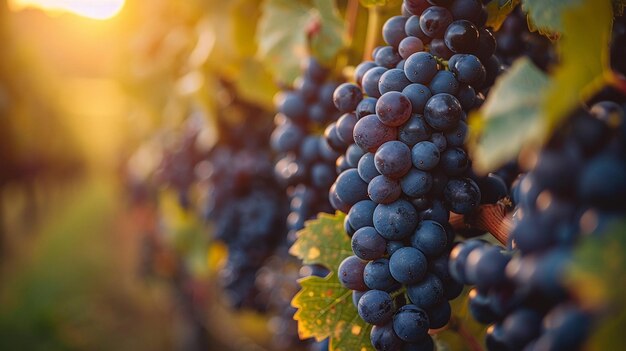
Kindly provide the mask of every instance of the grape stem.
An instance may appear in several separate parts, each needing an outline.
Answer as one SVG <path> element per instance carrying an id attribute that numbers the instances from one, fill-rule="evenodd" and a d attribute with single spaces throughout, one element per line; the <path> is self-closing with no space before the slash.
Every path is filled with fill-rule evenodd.
<path id="1" fill-rule="evenodd" d="M 372 51 L 379 41 L 381 30 L 381 22 L 382 18 L 381 9 L 379 6 L 374 6 L 369 8 L 368 15 L 367 33 L 364 53 L 363 54 L 363 60 L 370 60 Z"/>
<path id="2" fill-rule="evenodd" d="M 359 0 L 348 0 L 346 11 L 345 20 L 346 21 L 345 34 L 348 47 L 351 47 L 354 37 L 359 8 Z"/>
<path id="3" fill-rule="evenodd" d="M 486 204 L 481 206 L 473 213 L 469 215 L 462 215 L 451 213 L 450 220 L 450 224 L 456 229 L 471 228 L 488 231 L 501 243 L 507 245 L 508 236 L 513 226 L 512 217 L 507 211 L 509 206 L 510 201 L 506 198 L 495 204 Z"/>

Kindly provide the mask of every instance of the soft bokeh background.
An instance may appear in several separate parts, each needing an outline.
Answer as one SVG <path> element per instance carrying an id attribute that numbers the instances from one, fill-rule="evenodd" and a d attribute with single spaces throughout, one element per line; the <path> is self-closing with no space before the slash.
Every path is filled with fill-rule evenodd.
<path id="1" fill-rule="evenodd" d="M 199 69 L 212 44 L 211 32 L 202 31 L 198 1 L 121 0 L 1 0 L 0 5 L 0 302 L 0 350 L 140 350 L 203 349 L 228 350 L 224 342 L 237 349 L 258 349 L 257 343 L 241 338 L 240 330 L 251 324 L 249 335 L 267 338 L 267 331 L 258 328 L 257 316 L 230 316 L 215 302 L 199 313 L 194 301 L 216 301 L 210 279 L 182 279 L 177 256 L 165 250 L 154 250 L 154 210 L 148 203 L 134 201 L 127 180 L 127 161 L 145 139 L 163 125 L 179 123 L 191 101 L 198 111 L 205 111 L 210 99 L 199 98 L 198 90 L 207 96 L 206 83 Z M 194 257 L 197 276 L 207 275 L 206 246 L 198 245 L 202 249 Z M 135 162 L 139 174 L 143 164 L 155 165 L 150 152 L 139 152 Z M 195 240 L 201 240 L 193 229 L 180 246 L 190 248 Z M 184 228 L 196 226 L 182 213 L 175 213 Z M 146 269 L 170 278 L 169 283 L 151 278 Z M 204 333 L 213 322 L 222 326 L 214 329 L 221 338 Z"/>

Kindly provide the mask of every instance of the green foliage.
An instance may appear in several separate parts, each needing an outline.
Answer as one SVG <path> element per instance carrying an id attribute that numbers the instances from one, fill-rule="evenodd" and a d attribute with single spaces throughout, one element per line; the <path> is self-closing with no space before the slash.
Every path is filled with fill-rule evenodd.
<path id="1" fill-rule="evenodd" d="M 495 31 L 499 30 L 502 24 L 509 14 L 514 10 L 521 0 L 501 0 L 490 2 L 486 7 L 488 15 L 486 26 L 488 27 L 492 27 Z"/>
<path id="2" fill-rule="evenodd" d="M 552 84 L 546 92 L 543 110 L 546 118 L 552 129 L 575 108 L 598 92 L 607 82 L 609 67 L 609 52 L 612 24 L 612 8 L 610 0 L 583 0 L 581 6 L 566 9 L 563 14 L 563 34 L 558 46 L 561 62 L 552 73 Z"/>
<path id="3" fill-rule="evenodd" d="M 315 16 L 318 18 L 321 25 L 318 34 L 311 35 L 311 54 L 324 64 L 329 65 L 333 63 L 338 53 L 344 46 L 343 30 L 344 24 L 337 8 L 334 0 L 314 0 L 315 9 L 317 10 Z"/>
<path id="4" fill-rule="evenodd" d="M 304 264 L 319 264 L 324 266 L 332 272 L 327 276 L 323 278 L 313 276 L 305 278 L 300 281 L 302 289 L 292 300 L 292 305 L 298 309 L 294 317 L 298 322 L 298 330 L 301 338 L 315 337 L 318 341 L 331 336 L 331 350 L 338 351 L 365 350 L 373 350 L 368 336 L 371 328 L 360 318 L 352 301 L 352 291 L 343 287 L 337 278 L 336 272 L 341 261 L 352 254 L 349 236 L 344 233 L 343 224 L 346 215 L 338 212 L 334 215 L 321 213 L 316 220 L 308 221 L 303 229 L 298 234 L 298 238 L 291 248 L 290 253 L 303 260 Z"/>
<path id="5" fill-rule="evenodd" d="M 332 0 L 316 0 L 313 5 L 304 1 L 280 0 L 268 0 L 264 4 L 261 18 L 256 33 L 258 48 L 257 55 L 276 79 L 290 84 L 299 74 L 301 60 L 311 53 L 322 62 L 329 63 L 343 47 L 343 23 Z"/>
<path id="6" fill-rule="evenodd" d="M 624 292 L 626 288 L 626 258 L 623 254 L 626 250 L 626 221 L 622 220 L 614 224 L 603 234 L 585 237 L 574 253 L 573 265 L 568 272 L 567 277 L 568 284 L 573 292 L 584 306 L 597 310 L 607 310 L 611 313 L 605 318 L 591 337 L 589 350 L 621 350 L 626 349 L 626 339 L 622 336 L 626 326 L 626 296 Z"/>
<path id="7" fill-rule="evenodd" d="M 534 27 L 542 34 L 549 36 L 563 32 L 562 17 L 563 13 L 569 9 L 580 5 L 582 0 L 522 0 L 522 9 L 528 14 L 530 24 Z"/>
<path id="8" fill-rule="evenodd" d="M 552 75 L 548 77 L 534 66 L 528 59 L 521 59 L 499 78 L 482 108 L 471 116 L 472 136 L 470 145 L 477 170 L 483 172 L 490 171 L 517 156 L 523 146 L 528 144 L 539 146 L 569 113 L 600 90 L 610 80 L 608 54 L 611 29 L 612 8 L 609 0 L 582 0 L 582 5 L 575 7 L 565 7 L 562 3 L 562 35 L 557 43 L 561 61 L 552 71 Z M 548 16 L 554 9 L 543 15 Z"/>
<path id="9" fill-rule="evenodd" d="M 318 341 L 330 337 L 330 349 L 334 351 L 373 350 L 369 337 L 371 327 L 360 318 L 352 301 L 352 292 L 341 285 L 334 270 L 327 277 L 323 278 L 313 276 L 305 278 L 300 281 L 302 289 L 292 300 L 292 305 L 298 310 L 293 318 L 298 321 L 298 331 L 301 338 L 315 337 Z"/>
<path id="10" fill-rule="evenodd" d="M 517 155 L 522 147 L 531 140 L 535 141 L 544 134 L 544 126 L 542 122 L 540 108 L 544 93 L 548 87 L 549 83 L 548 77 L 541 71 L 526 57 L 515 62 L 511 68 L 499 78 L 482 108 L 470 116 L 470 121 L 472 133 L 481 133 L 472 135 L 470 145 L 476 169 L 481 172 L 491 171 Z"/>
<path id="11" fill-rule="evenodd" d="M 302 260 L 304 264 L 320 264 L 332 271 L 336 271 L 343 260 L 352 254 L 350 238 L 345 234 L 343 224 L 346 215 L 338 211 L 334 215 L 319 213 L 317 220 L 312 220 L 307 222 L 304 229 L 299 232 L 297 239 L 290 249 L 290 253 Z"/>

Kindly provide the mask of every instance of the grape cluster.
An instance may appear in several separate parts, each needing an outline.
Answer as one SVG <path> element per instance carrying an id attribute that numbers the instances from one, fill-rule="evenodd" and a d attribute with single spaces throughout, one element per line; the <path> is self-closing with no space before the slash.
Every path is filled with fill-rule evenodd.
<path id="1" fill-rule="evenodd" d="M 353 300 L 362 319 L 372 325 L 371 342 L 376 350 L 433 349 L 433 342 L 427 330 L 445 327 L 451 316 L 450 300 L 461 294 L 462 286 L 448 274 L 448 256 L 455 234 L 449 222 L 450 212 L 469 215 L 481 204 L 481 193 L 464 146 L 467 133 L 466 114 L 481 104 L 498 71 L 489 66 L 499 64 L 495 57 L 496 41 L 491 32 L 485 28 L 486 13 L 482 2 L 473 0 L 429 1 L 404 1 L 403 15 L 390 18 L 383 26 L 383 38 L 388 45 L 373 50 L 373 61 L 366 61 L 356 66 L 354 78 L 356 84 L 346 83 L 337 88 L 333 96 L 335 105 L 344 115 L 325 130 L 327 142 L 338 151 L 347 150 L 336 162 L 340 173 L 329 192 L 331 205 L 346 214 L 345 230 L 351 238 L 353 255 L 343 260 L 337 272 L 341 283 L 353 291 Z"/>
<path id="2" fill-rule="evenodd" d="M 284 198 L 284 190 L 276 181 L 273 175 L 273 156 L 267 145 L 271 129 L 271 118 L 260 118 L 265 112 L 256 106 L 224 96 L 218 120 L 219 139 L 202 167 L 209 187 L 205 209 L 205 216 L 213 225 L 214 238 L 225 243 L 228 248 L 228 258 L 221 272 L 221 281 L 230 303 L 235 308 L 251 308 L 263 311 L 268 303 L 260 298 L 256 284 L 256 274 L 265 261 L 284 240 L 286 233 L 284 219 L 287 212 L 287 204 Z"/>
<path id="3" fill-rule="evenodd" d="M 581 110 L 574 114 L 541 152 L 533 169 L 518 180 L 512 190 L 512 198 L 516 204 L 513 228 L 509 236 L 508 249 L 477 240 L 469 240 L 455 247 L 450 256 L 450 274 L 459 282 L 476 286 L 470 291 L 469 307 L 474 318 L 479 322 L 492 324 L 487 330 L 486 343 L 489 350 L 579 350 L 590 332 L 595 317 L 594 313 L 577 304 L 564 285 L 564 271 L 572 261 L 572 251 L 581 235 L 602 235 L 611 221 L 626 214 L 626 128 L 624 107 L 614 102 L 604 101 L 595 104 L 588 110 Z"/>
<path id="4" fill-rule="evenodd" d="M 190 194 L 190 188 L 196 183 L 197 179 L 195 171 L 195 167 L 206 157 L 206 153 L 198 145 L 198 138 L 202 128 L 201 124 L 194 118 L 190 117 L 186 122 L 181 133 L 173 138 L 174 140 L 169 147 L 164 148 L 160 163 L 155 171 L 154 178 L 157 186 L 169 187 L 173 189 L 177 192 L 180 206 L 184 208 L 189 209 L 191 205 Z"/>
<path id="5" fill-rule="evenodd" d="M 314 217 L 320 212 L 331 212 L 332 209 L 325 194 L 336 177 L 335 162 L 339 154 L 331 148 L 321 133 L 325 125 L 337 119 L 340 115 L 333 104 L 332 95 L 338 84 L 330 78 L 329 70 L 320 65 L 314 58 L 309 57 L 302 68 L 302 76 L 297 78 L 293 89 L 279 93 L 276 99 L 278 113 L 275 118 L 276 127 L 271 136 L 271 148 L 281 156 L 275 167 L 275 173 L 280 182 L 286 186 L 290 201 L 290 213 L 287 219 L 289 243 L 294 241 L 296 232 L 304 227 L 304 222 Z"/>
<path id="6" fill-rule="evenodd" d="M 527 57 L 531 59 L 535 65 L 545 71 L 556 62 L 557 58 L 554 46 L 548 38 L 536 32 L 532 32 L 529 30 L 525 12 L 524 14 L 519 5 L 506 19 L 503 23 L 501 28 L 495 35 L 497 42 L 497 55 L 502 64 L 508 67 L 517 59 L 521 57 Z"/>

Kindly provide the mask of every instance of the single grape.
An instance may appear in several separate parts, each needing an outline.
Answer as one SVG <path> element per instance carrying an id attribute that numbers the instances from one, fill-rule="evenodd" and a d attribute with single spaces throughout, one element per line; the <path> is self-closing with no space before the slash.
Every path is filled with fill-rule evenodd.
<path id="1" fill-rule="evenodd" d="M 379 175 L 372 179 L 368 186 L 368 195 L 373 202 L 380 204 L 380 203 L 387 204 L 393 202 L 399 198 L 402 192 L 398 181 L 387 177 L 383 175 Z"/>
<path id="2" fill-rule="evenodd" d="M 418 37 L 410 36 L 405 38 L 399 43 L 398 50 L 400 55 L 403 59 L 407 59 L 411 55 L 415 53 L 420 52 L 424 50 L 424 43 Z"/>
<path id="3" fill-rule="evenodd" d="M 352 228 L 356 230 L 360 229 L 364 227 L 373 227 L 373 222 L 372 218 L 375 207 L 376 208 L 377 204 L 372 201 L 368 200 L 362 200 L 353 205 L 348 213 L 347 217 Z"/>
<path id="4" fill-rule="evenodd" d="M 375 67 L 368 70 L 364 75 L 362 79 L 362 83 L 363 91 L 370 97 L 377 98 L 381 96 L 379 89 L 379 81 L 383 73 L 387 71 L 387 68 L 383 67 Z"/>
<path id="5" fill-rule="evenodd" d="M 444 71 L 439 71 L 431 81 L 429 85 L 429 89 L 433 95 L 444 93 L 456 95 L 459 89 L 459 83 L 456 79 L 454 75 L 449 71 L 443 70 Z"/>
<path id="6" fill-rule="evenodd" d="M 405 64 L 405 75 L 411 82 L 423 84 L 425 85 L 429 83 L 438 71 L 438 64 L 434 56 L 426 52 L 417 52 L 407 58 Z"/>
<path id="7" fill-rule="evenodd" d="M 414 233 L 411 237 L 411 245 L 422 252 L 428 257 L 435 257 L 441 254 L 445 251 L 447 243 L 447 237 L 446 232 L 442 225 L 432 220 L 422 220 L 417 226 Z"/>
<path id="8" fill-rule="evenodd" d="M 420 27 L 423 32 L 428 36 L 432 38 L 442 38 L 446 29 L 450 24 L 453 20 L 453 16 L 448 9 L 438 6 L 432 6 L 425 10 L 420 17 Z"/>
<path id="9" fill-rule="evenodd" d="M 367 290 L 367 286 L 366 286 L 363 278 L 363 274 L 366 263 L 367 262 L 360 259 L 356 256 L 350 256 L 342 261 L 338 269 L 338 276 L 341 283 L 344 287 L 353 290 L 357 290 L 362 291 Z"/>
<path id="10" fill-rule="evenodd" d="M 407 290 L 407 294 L 411 302 L 415 305 L 421 308 L 428 309 L 438 304 L 444 300 L 444 294 L 442 282 L 435 275 L 428 273 L 424 279 L 416 284 L 408 285 Z"/>
<path id="11" fill-rule="evenodd" d="M 396 92 L 400 92 L 407 86 L 412 83 L 406 78 L 403 69 L 393 68 L 383 73 L 384 74 L 380 77 L 379 84 L 379 89 L 380 93 L 384 95 L 389 92 L 395 91 Z"/>
<path id="12" fill-rule="evenodd" d="M 385 258 L 378 258 L 378 259 L 368 262 L 364 270 L 364 279 L 365 283 L 370 289 L 390 292 L 399 288 L 399 284 L 393 277 L 390 272 L 389 259 Z"/>
<path id="13" fill-rule="evenodd" d="M 376 114 L 383 124 L 392 127 L 397 127 L 405 123 L 410 118 L 412 110 L 411 101 L 403 94 L 397 91 L 390 91 L 383 94 L 378 100 L 376 106 Z"/>
<path id="14" fill-rule="evenodd" d="M 382 34 L 383 38 L 387 44 L 393 46 L 394 48 L 398 48 L 399 44 L 406 36 L 405 30 L 404 29 L 407 18 L 403 16 L 395 16 L 388 19 L 383 26 L 382 30 Z"/>
<path id="15" fill-rule="evenodd" d="M 480 204 L 481 194 L 477 184 L 469 178 L 458 178 L 449 180 L 444 190 L 444 197 L 446 206 L 454 213 L 463 214 L 469 214 L 475 210 Z"/>
<path id="16" fill-rule="evenodd" d="M 413 146 L 411 150 L 412 163 L 417 169 L 427 171 L 432 169 L 436 167 L 439 162 L 440 156 L 439 150 L 436 145 L 429 141 L 421 141 Z"/>
<path id="17" fill-rule="evenodd" d="M 386 244 L 386 240 L 378 234 L 376 230 L 372 227 L 364 227 L 357 230 L 352 237 L 351 244 L 354 254 L 358 257 L 364 260 L 372 260 L 380 258 L 385 254 Z"/>
<path id="18" fill-rule="evenodd" d="M 374 153 L 367 153 L 360 158 L 358 165 L 358 171 L 357 169 L 359 175 L 364 181 L 369 183 L 370 181 L 380 174 L 376 168 L 374 158 Z"/>
<path id="19" fill-rule="evenodd" d="M 358 308 L 357 308 L 359 316 L 367 323 L 375 325 L 383 325 L 390 321 L 393 316 L 394 311 L 392 298 L 387 292 L 379 290 L 369 290 L 361 297 L 358 303 Z"/>
<path id="20" fill-rule="evenodd" d="M 429 320 L 426 312 L 417 306 L 409 304 L 401 307 L 393 317 L 393 328 L 397 336 L 405 342 L 414 343 L 421 341 L 428 336 Z"/>
<path id="21" fill-rule="evenodd" d="M 397 128 L 388 126 L 381 122 L 377 115 L 368 115 L 368 116 L 361 118 L 356 124 L 354 128 L 353 136 L 355 143 L 363 149 L 373 153 L 383 144 L 389 141 L 395 140 L 397 136 Z"/>
<path id="22" fill-rule="evenodd" d="M 405 175 L 411 167 L 411 151 L 407 145 L 399 141 L 393 140 L 394 141 L 389 141 L 380 146 L 376 152 L 374 157 L 376 169 L 383 175 L 393 179 L 398 179 Z"/>
<path id="23" fill-rule="evenodd" d="M 400 199 L 390 204 L 380 204 L 375 208 L 373 219 L 376 230 L 387 240 L 400 240 L 409 236 L 415 228 L 417 219 L 417 213 L 414 208 L 409 202 Z"/>
<path id="24" fill-rule="evenodd" d="M 398 249 L 390 256 L 389 263 L 389 267 L 390 273 L 395 280 L 403 284 L 410 284 L 417 283 L 425 277 L 427 270 L 427 259 L 421 251 L 412 247 L 403 247 Z"/>
<path id="25" fill-rule="evenodd" d="M 343 113 L 353 112 L 363 97 L 361 90 L 356 84 L 348 83 L 343 83 L 336 88 L 333 95 L 333 100 L 334 104 L 339 111 Z"/>
<path id="26" fill-rule="evenodd" d="M 452 95 L 443 93 L 441 94 L 433 95 L 428 101 L 424 110 L 424 116 L 428 124 L 436 130 L 440 131 L 449 130 L 455 128 L 461 119 L 463 112 L 462 108 L 458 100 Z"/>
<path id="27" fill-rule="evenodd" d="M 341 201 L 351 206 L 362 200 L 367 199 L 367 184 L 360 178 L 356 169 L 350 169 L 341 173 L 337 178 L 335 183 L 337 195 Z"/>
<path id="28" fill-rule="evenodd" d="M 419 170 L 412 168 L 400 181 L 400 185 L 403 192 L 407 195 L 413 197 L 419 197 L 427 194 L 431 190 L 432 186 L 432 177 L 430 173 Z"/>
<path id="29" fill-rule="evenodd" d="M 469 53 L 476 49 L 479 44 L 479 31 L 472 22 L 465 20 L 456 20 L 449 25 L 445 32 L 444 39 L 446 46 L 455 53 Z"/>

